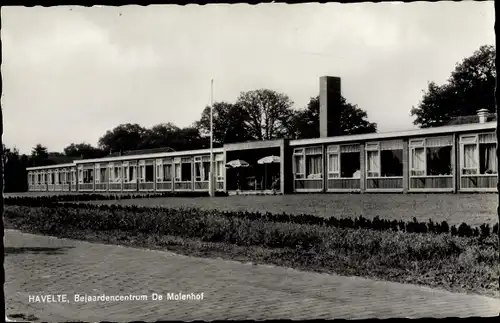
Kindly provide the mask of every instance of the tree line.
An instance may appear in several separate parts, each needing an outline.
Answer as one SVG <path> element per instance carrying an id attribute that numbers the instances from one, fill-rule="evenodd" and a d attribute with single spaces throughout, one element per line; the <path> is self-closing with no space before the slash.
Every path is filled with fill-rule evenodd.
<path id="1" fill-rule="evenodd" d="M 98 141 L 97 146 L 86 143 L 71 143 L 61 152 L 49 152 L 48 148 L 42 144 L 37 144 L 32 150 L 30 155 L 20 154 L 17 149 L 3 146 L 3 160 L 5 172 L 5 192 L 27 191 L 27 179 L 26 167 L 44 166 L 62 163 L 69 163 L 77 159 L 98 158 L 113 155 L 127 154 L 132 151 L 142 150 L 167 149 L 176 151 L 202 149 L 210 146 L 209 134 L 210 130 L 210 107 L 206 106 L 203 110 L 199 119 L 190 126 L 181 128 L 170 122 L 158 124 L 150 128 L 131 123 L 121 124 L 105 133 Z M 294 109 L 294 102 L 285 94 L 268 89 L 258 89 L 240 93 L 235 102 L 214 102 L 213 107 L 213 130 L 214 146 L 219 147 L 226 143 L 285 138 L 300 139 L 319 137 L 319 96 L 312 97 L 304 109 Z M 485 108 L 495 113 L 495 102 L 494 93 L 496 78 L 495 60 L 496 52 L 494 46 L 484 45 L 457 65 L 446 83 L 442 85 L 430 82 L 418 106 L 412 108 L 410 112 L 414 118 L 414 124 L 423 127 L 438 126 L 456 122 L 458 117 L 474 115 L 479 108 Z M 341 96 L 341 133 L 345 135 L 354 134 L 372 133 L 377 131 L 377 124 L 369 121 L 366 111 Z"/>

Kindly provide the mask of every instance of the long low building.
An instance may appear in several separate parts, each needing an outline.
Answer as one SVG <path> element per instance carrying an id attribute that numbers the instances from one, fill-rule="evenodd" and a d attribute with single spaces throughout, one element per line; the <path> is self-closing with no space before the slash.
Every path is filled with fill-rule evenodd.
<path id="1" fill-rule="evenodd" d="M 390 193 L 425 192 L 497 192 L 498 174 L 496 121 L 488 121 L 487 110 L 479 110 L 474 123 L 460 124 L 398 132 L 340 136 L 340 78 L 323 76 L 320 80 L 320 138 L 293 140 L 287 139 L 226 144 L 213 150 L 214 180 L 214 190 L 227 192 L 240 191 L 275 191 L 287 194 L 297 192 L 385 192 Z M 170 151 L 82 160 L 67 164 L 28 168 L 28 191 L 109 192 L 209 191 L 210 149 L 199 150 L 175 152 Z"/>

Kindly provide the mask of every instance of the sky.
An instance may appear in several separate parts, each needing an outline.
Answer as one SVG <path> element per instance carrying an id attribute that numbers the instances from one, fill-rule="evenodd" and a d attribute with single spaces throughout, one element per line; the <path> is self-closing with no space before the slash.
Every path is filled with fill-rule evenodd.
<path id="1" fill-rule="evenodd" d="M 99 138 L 107 131 L 122 123 L 137 123 L 146 127 L 165 122 L 172 122 L 181 127 L 188 126 L 200 118 L 202 110 L 210 103 L 210 80 L 214 78 L 214 101 L 235 102 L 240 92 L 266 88 L 287 94 L 298 110 L 304 108 L 311 97 L 318 95 L 320 76 L 337 76 L 342 78 L 342 94 L 348 101 L 367 111 L 369 120 L 378 123 L 379 132 L 397 131 L 414 128 L 410 111 L 421 99 L 429 81 L 444 84 L 457 64 L 484 44 L 495 44 L 494 23 L 494 6 L 492 2 L 440 2 L 335 4 L 300 4 L 220 5 L 93 7 L 60 6 L 56 7 L 2 7 L 2 27 L 1 32 L 3 60 L 1 68 L 3 83 L 2 105 L 4 117 L 4 143 L 9 147 L 16 147 L 22 153 L 29 153 L 36 144 L 41 143 L 51 151 L 62 151 L 68 144 L 85 142 L 96 145 Z"/>

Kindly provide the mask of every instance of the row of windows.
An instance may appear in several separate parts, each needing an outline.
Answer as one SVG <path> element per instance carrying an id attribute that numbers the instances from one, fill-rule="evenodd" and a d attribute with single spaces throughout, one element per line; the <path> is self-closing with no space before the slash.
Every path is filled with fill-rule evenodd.
<path id="1" fill-rule="evenodd" d="M 139 163 L 133 162 L 127 162 L 116 165 L 110 165 L 104 164 L 96 165 L 95 168 L 78 168 L 79 182 L 85 184 L 89 184 L 94 183 L 95 176 L 95 183 L 121 183 L 140 182 L 154 182 L 155 172 L 153 161 L 140 161 Z M 210 164 L 210 156 L 201 156 L 193 158 L 189 157 L 180 158 L 156 160 L 156 178 L 157 182 L 169 182 L 173 179 L 177 182 L 191 182 L 193 178 L 196 182 L 209 180 Z M 55 176 L 55 172 L 38 172 L 36 173 L 29 173 L 28 180 L 30 185 L 59 183 L 50 178 Z M 217 181 L 223 181 L 225 168 L 222 155 L 216 155 L 216 159 L 214 165 L 215 176 Z M 70 174 L 70 182 L 75 183 L 76 177 L 76 172 L 74 169 Z M 64 173 L 60 172 L 60 176 L 65 176 Z"/>
<path id="2" fill-rule="evenodd" d="M 28 173 L 28 183 L 31 185 L 45 184 L 46 183 L 51 185 L 53 184 L 57 185 L 64 184 L 68 184 L 74 181 L 75 175 L 75 171 L 63 170 L 58 171 L 50 172 L 44 172 Z"/>
<path id="3" fill-rule="evenodd" d="M 409 141 L 409 159 L 410 177 L 441 176 L 451 176 L 453 172 L 452 161 L 453 155 L 452 151 L 453 141 L 451 136 L 412 140 Z M 489 175 L 498 173 L 498 167 L 496 151 L 496 139 L 495 134 L 477 134 L 460 137 L 459 160 L 462 175 Z M 403 141 L 399 140 L 367 143 L 365 147 L 365 154 L 366 178 L 372 178 L 403 177 Z M 327 147 L 326 155 L 328 179 L 360 178 L 361 164 L 361 156 L 360 145 L 332 145 Z M 295 179 L 323 179 L 323 152 L 321 147 L 309 147 L 294 149 L 293 171 Z"/>

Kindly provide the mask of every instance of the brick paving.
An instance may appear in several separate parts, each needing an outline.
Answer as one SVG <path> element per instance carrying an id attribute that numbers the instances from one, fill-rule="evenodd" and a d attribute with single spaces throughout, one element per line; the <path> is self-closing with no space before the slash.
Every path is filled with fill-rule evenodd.
<path id="1" fill-rule="evenodd" d="M 7 229 L 5 238 L 6 254 L 5 262 L 6 278 L 6 308 L 8 315 L 22 314 L 26 316 L 33 315 L 42 321 L 128 321 L 137 320 L 152 321 L 156 320 L 275 319 L 325 319 L 342 318 L 349 319 L 407 317 L 413 318 L 438 317 L 498 316 L 500 310 L 500 300 L 481 296 L 452 293 L 419 286 L 326 274 L 313 273 L 272 266 L 255 265 L 217 259 L 207 259 L 184 256 L 166 252 L 100 244 L 27 234 Z M 74 294 L 103 295 L 147 295 L 149 300 L 75 303 Z M 188 293 L 203 293 L 203 300 L 151 300 L 151 293 L 163 294 L 179 292 Z M 29 303 L 29 295 L 67 294 L 69 303 Z"/>

